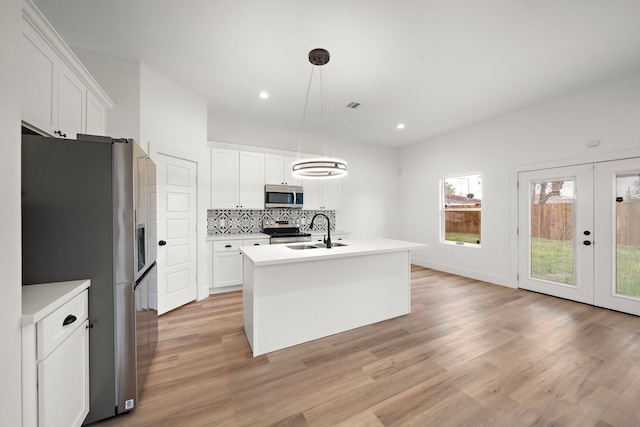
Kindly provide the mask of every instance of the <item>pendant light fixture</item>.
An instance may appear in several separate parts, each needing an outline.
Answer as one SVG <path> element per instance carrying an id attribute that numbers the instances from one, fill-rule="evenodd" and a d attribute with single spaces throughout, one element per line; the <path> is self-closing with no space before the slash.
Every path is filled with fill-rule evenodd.
<path id="1" fill-rule="evenodd" d="M 323 74 L 322 67 L 328 63 L 330 59 L 330 55 L 327 50 L 319 48 L 309 52 L 309 62 L 313 65 L 307 91 L 302 121 L 302 125 L 298 155 L 298 160 L 293 163 L 292 168 L 292 176 L 305 179 L 320 179 L 339 178 L 347 175 L 347 163 L 343 160 L 328 156 L 327 149 L 327 144 L 325 132 L 325 112 L 328 113 L 328 96 Z M 323 134 L 323 153 L 324 157 L 319 158 L 301 159 L 302 139 L 310 90 L 312 83 L 315 68 L 319 68 L 322 130 Z"/>

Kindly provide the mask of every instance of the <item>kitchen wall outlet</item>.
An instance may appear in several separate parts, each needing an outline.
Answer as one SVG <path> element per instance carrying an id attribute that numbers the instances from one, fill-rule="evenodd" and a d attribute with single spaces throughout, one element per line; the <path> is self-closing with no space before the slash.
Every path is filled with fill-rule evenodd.
<path id="1" fill-rule="evenodd" d="M 129 410 L 133 409 L 134 405 L 134 400 L 132 399 L 130 399 L 125 401 L 125 410 Z"/>
<path id="2" fill-rule="evenodd" d="M 220 219 L 219 222 L 220 227 L 224 227 L 226 222 L 225 219 Z"/>

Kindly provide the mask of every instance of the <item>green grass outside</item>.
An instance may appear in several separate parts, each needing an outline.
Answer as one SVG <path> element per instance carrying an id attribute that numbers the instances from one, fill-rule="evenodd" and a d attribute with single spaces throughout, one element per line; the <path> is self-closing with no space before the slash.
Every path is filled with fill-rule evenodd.
<path id="1" fill-rule="evenodd" d="M 572 241 L 552 240 L 537 238 L 532 240 L 532 277 L 568 284 L 573 284 L 573 250 Z M 618 294 L 640 297 L 640 246 L 623 246 L 619 245 L 617 249 L 617 260 L 616 273 Z"/>
<path id="2" fill-rule="evenodd" d="M 464 233 L 447 232 L 445 235 L 445 241 L 461 242 L 466 243 L 479 244 L 480 238 L 480 234 L 468 233 Z"/>

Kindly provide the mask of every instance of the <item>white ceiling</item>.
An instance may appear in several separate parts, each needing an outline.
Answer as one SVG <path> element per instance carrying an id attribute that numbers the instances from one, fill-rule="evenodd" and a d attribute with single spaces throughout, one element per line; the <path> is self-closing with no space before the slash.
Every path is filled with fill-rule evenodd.
<path id="1" fill-rule="evenodd" d="M 398 147 L 501 114 L 640 71 L 640 0 L 269 0 L 33 0 L 69 45 L 141 60 L 207 100 L 209 111 L 209 139 L 220 141 L 229 129 L 241 127 L 299 130 L 311 68 L 306 56 L 312 48 L 327 48 L 331 53 L 331 61 L 324 68 L 330 103 L 326 134 L 343 139 Z M 320 116 L 318 88 L 308 111 L 308 132 L 313 132 Z M 363 104 L 356 111 L 345 107 L 351 100 Z M 267 101 L 257 97 L 262 89 L 271 93 Z M 407 124 L 404 130 L 395 129 L 398 122 Z"/>

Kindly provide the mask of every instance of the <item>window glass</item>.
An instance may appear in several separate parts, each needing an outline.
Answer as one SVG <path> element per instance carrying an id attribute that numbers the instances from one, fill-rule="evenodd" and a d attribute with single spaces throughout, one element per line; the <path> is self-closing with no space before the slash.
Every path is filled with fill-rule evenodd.
<path id="1" fill-rule="evenodd" d="M 482 191 L 481 174 L 468 175 L 452 177 L 443 179 L 443 194 L 444 198 L 442 219 L 443 241 L 463 245 L 481 245 L 481 221 Z"/>

